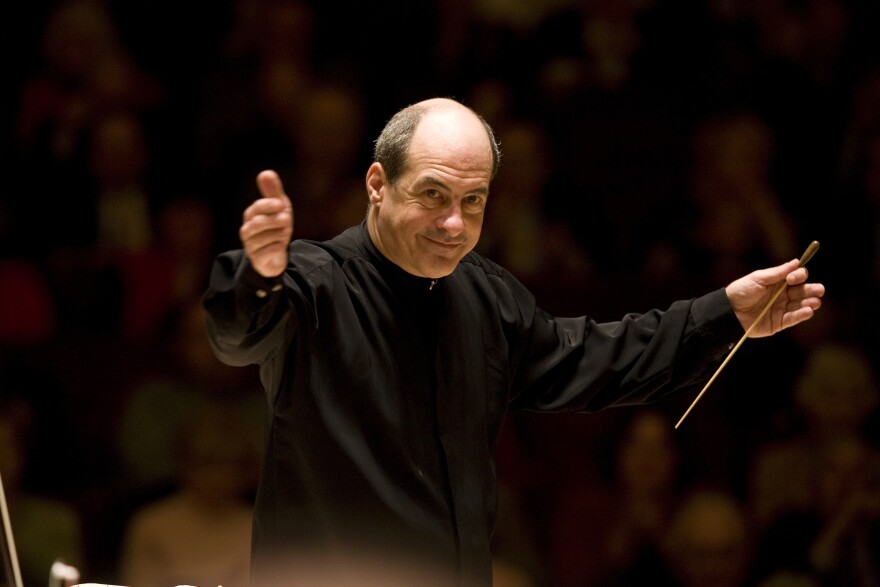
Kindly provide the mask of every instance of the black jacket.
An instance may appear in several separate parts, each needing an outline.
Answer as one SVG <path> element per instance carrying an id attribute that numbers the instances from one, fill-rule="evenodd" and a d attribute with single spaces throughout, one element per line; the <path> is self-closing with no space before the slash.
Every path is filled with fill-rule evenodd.
<path id="1" fill-rule="evenodd" d="M 254 532 L 255 568 L 279 556 L 329 547 L 398 554 L 430 553 L 430 561 L 454 567 L 467 583 L 491 585 L 490 545 L 496 505 L 495 450 L 506 409 L 595 411 L 609 406 L 650 402 L 702 382 L 743 332 L 722 289 L 691 301 L 674 302 L 668 310 L 628 315 L 618 322 L 598 324 L 587 317 L 557 319 L 538 308 L 532 295 L 507 271 L 474 252 L 467 255 L 452 274 L 437 281 L 411 276 L 384 258 L 372 244 L 364 222 L 327 242 L 295 241 L 290 245 L 288 270 L 274 281 L 257 275 L 240 249 L 218 256 L 204 300 L 212 345 L 222 361 L 234 365 L 259 364 L 270 407 L 267 443 L 256 506 Z"/>

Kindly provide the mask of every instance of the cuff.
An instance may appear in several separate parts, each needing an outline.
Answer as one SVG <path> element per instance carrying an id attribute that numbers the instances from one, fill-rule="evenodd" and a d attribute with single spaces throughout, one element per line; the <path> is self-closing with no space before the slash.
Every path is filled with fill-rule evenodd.
<path id="1" fill-rule="evenodd" d="M 744 333 L 743 329 L 732 308 L 723 287 L 694 300 L 692 307 L 692 315 L 696 326 L 707 347 L 722 356 L 731 350 Z"/>
<path id="2" fill-rule="evenodd" d="M 258 298 L 263 299 L 268 297 L 272 294 L 280 292 L 283 289 L 282 274 L 275 277 L 265 277 L 257 273 L 246 256 L 238 269 L 238 282 L 240 283 L 241 293 L 247 295 L 251 292 Z"/>

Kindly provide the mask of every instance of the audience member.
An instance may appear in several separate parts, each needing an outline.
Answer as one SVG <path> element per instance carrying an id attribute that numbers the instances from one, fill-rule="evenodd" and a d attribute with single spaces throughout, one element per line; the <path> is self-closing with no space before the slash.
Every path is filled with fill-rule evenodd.
<path id="1" fill-rule="evenodd" d="M 808 572 L 824 582 L 849 585 L 870 584 L 879 578 L 880 562 L 875 555 L 880 544 L 880 508 L 876 498 L 880 481 L 880 448 L 867 436 L 866 424 L 878 405 L 877 381 L 871 364 L 857 347 L 837 343 L 827 343 L 811 350 L 795 389 L 795 400 L 804 420 L 803 431 L 762 447 L 755 452 L 751 479 L 753 508 L 761 531 L 757 562 L 759 572 L 793 571 Z"/>
<path id="2" fill-rule="evenodd" d="M 839 438 L 830 441 L 817 466 L 822 470 L 817 482 L 815 503 L 792 508 L 777 517 L 764 532 L 758 546 L 756 569 L 761 574 L 787 572 L 796 572 L 808 574 L 825 585 L 875 585 L 880 579 L 880 486 L 880 462 L 875 451 L 869 451 L 854 438 Z"/>
<path id="3" fill-rule="evenodd" d="M 177 461 L 177 486 L 172 494 L 137 509 L 127 525 L 122 549 L 120 575 L 122 584 L 147 587 L 166 587 L 170 585 L 248 585 L 250 570 L 250 540 L 252 513 L 250 502 L 255 485 L 258 460 L 248 422 L 234 406 L 206 404 L 189 418 L 186 427 L 179 429 L 175 436 L 180 452 Z"/>
<path id="4" fill-rule="evenodd" d="M 196 128 L 199 166 L 198 175 L 211 200 L 220 234 L 239 224 L 238 214 L 232 213 L 252 198 L 253 174 L 269 161 L 280 170 L 293 165 L 297 157 L 296 138 L 302 119 L 305 96 L 317 76 L 314 45 L 316 30 L 315 6 L 309 2 L 278 0 L 243 0 L 234 3 L 232 22 L 224 40 L 222 59 L 199 79 L 199 105 L 194 124 Z"/>
<path id="5" fill-rule="evenodd" d="M 672 280 L 694 285 L 703 282 L 728 282 L 741 269 L 755 263 L 775 262 L 800 256 L 809 241 L 802 242 L 795 210 L 786 209 L 776 187 L 776 146 L 774 134 L 767 122 L 752 109 L 740 106 L 705 115 L 696 121 L 690 136 L 687 202 L 672 203 L 666 217 L 678 229 L 668 240 Z M 743 478 L 754 440 L 749 436 L 771 428 L 778 411 L 790 401 L 781 394 L 767 394 L 766 389 L 785 389 L 796 371 L 801 349 L 793 339 L 802 333 L 787 333 L 778 339 L 747 343 L 713 387 L 711 396 L 702 401 L 700 408 L 705 418 L 688 423 L 684 433 L 690 435 L 693 456 L 718 483 L 732 484 L 731 489 L 744 498 Z M 761 385 L 756 384 L 755 373 L 762 373 Z M 711 267 L 708 272 L 697 272 L 696 267 Z"/>
<path id="6" fill-rule="evenodd" d="M 132 384 L 121 399 L 116 447 L 120 469 L 119 478 L 127 492 L 148 496 L 163 492 L 173 485 L 178 477 L 178 463 L 175 457 L 177 438 L 187 430 L 190 422 L 206 405 L 221 399 L 235 403 L 250 428 L 252 436 L 262 431 L 262 399 L 252 379 L 220 363 L 213 354 L 206 338 L 204 313 L 195 297 L 180 307 L 164 350 L 154 364 L 137 378 L 132 377 Z"/>
<path id="7" fill-rule="evenodd" d="M 837 585 L 856 585 L 861 586 L 876 585 L 880 580 L 880 459 L 880 455 L 874 446 L 871 451 L 853 438 L 835 440 L 824 463 L 824 472 L 820 480 L 820 513 L 822 517 L 821 528 L 810 546 L 808 553 L 810 562 L 820 577 L 827 582 Z"/>
<path id="8" fill-rule="evenodd" d="M 359 90 L 349 84 L 316 79 L 305 92 L 301 110 L 298 114 L 293 137 L 295 156 L 283 169 L 287 168 L 287 175 L 297 187 L 299 210 L 304 212 L 297 217 L 297 228 L 305 238 L 324 239 L 334 236 L 343 229 L 359 222 L 365 217 L 366 209 L 363 196 L 364 184 L 361 169 L 370 154 L 361 151 L 368 124 L 364 99 Z M 331 200 L 334 205 L 327 210 L 327 203 Z M 307 181 L 298 180 L 307 177 Z"/>
<path id="9" fill-rule="evenodd" d="M 150 188 L 146 180 L 150 162 L 150 153 L 142 123 L 135 113 L 126 111 L 112 111 L 95 118 L 89 129 L 88 158 L 89 172 L 94 181 L 94 203 L 96 232 L 94 245 L 98 255 L 112 255 L 119 252 L 143 250 L 153 238 L 153 227 Z"/>
<path id="10" fill-rule="evenodd" d="M 35 433 L 36 413 L 22 398 L 4 397 L 0 400 L 0 473 L 7 502 L 10 522 L 24 585 L 46 584 L 52 563 L 59 558 L 72 565 L 79 566 L 85 562 L 86 553 L 82 530 L 82 521 L 76 508 L 70 503 L 53 495 L 32 492 L 23 484 L 26 467 L 30 464 L 31 454 L 29 450 L 30 438 Z M 59 484 L 63 482 L 63 468 L 56 472 Z"/>
<path id="11" fill-rule="evenodd" d="M 493 192 L 501 195 L 497 200 L 493 198 L 492 212 L 488 215 L 479 246 L 480 250 L 507 267 L 541 299 L 553 299 L 553 311 L 562 312 L 582 306 L 589 290 L 591 259 L 571 231 L 570 225 L 563 220 L 551 218 L 546 209 L 546 197 L 555 187 L 554 167 L 551 158 L 551 149 L 544 131 L 531 120 L 513 119 L 506 122 L 498 131 L 500 136 L 504 136 L 504 163 L 493 183 Z"/>
<path id="12" fill-rule="evenodd" d="M 766 123 L 752 111 L 724 113 L 704 119 L 698 123 L 693 136 L 689 199 L 694 211 L 683 228 L 686 236 L 685 249 L 700 258 L 686 263 L 687 267 L 708 265 L 712 267 L 711 281 L 724 283 L 736 277 L 743 268 L 753 264 L 796 257 L 803 249 L 799 244 L 797 227 L 791 213 L 784 208 L 776 192 L 773 179 L 774 137 Z"/>
<path id="13" fill-rule="evenodd" d="M 875 374 L 864 353 L 857 348 L 839 343 L 827 342 L 810 350 L 802 371 L 795 382 L 793 400 L 804 427 L 786 436 L 760 447 L 754 453 L 750 476 L 751 505 L 759 528 L 765 528 L 781 515 L 792 510 L 818 508 L 822 479 L 828 472 L 825 466 L 840 442 L 852 443 L 871 455 L 871 460 L 880 463 L 880 453 L 867 439 L 865 425 L 880 401 Z"/>
<path id="14" fill-rule="evenodd" d="M 669 584 L 678 587 L 744 587 L 750 584 L 752 556 L 751 538 L 752 534 L 746 509 L 734 496 L 723 490 L 697 489 L 682 502 L 674 514 L 663 542 L 663 552 L 670 579 Z M 647 581 L 645 585 L 666 584 L 662 578 L 655 577 Z"/>
<path id="15" fill-rule="evenodd" d="M 118 110 L 92 114 L 86 129 L 86 169 L 90 179 L 83 185 L 75 187 L 77 213 L 70 220 L 78 225 L 82 240 L 75 246 L 59 247 L 51 254 L 49 271 L 52 287 L 58 309 L 60 330 L 66 335 L 81 336 L 85 333 L 113 337 L 126 335 L 120 321 L 126 294 L 123 273 L 128 256 L 141 253 L 154 239 L 154 188 L 149 181 L 150 146 L 146 140 L 144 125 L 135 112 Z"/>
<path id="16" fill-rule="evenodd" d="M 42 202 L 39 198 L 25 198 L 17 204 L 24 210 L 20 218 L 35 233 L 42 235 L 31 244 L 35 247 L 77 247 L 92 244 L 93 233 L 88 229 L 95 226 L 94 208 L 81 198 L 91 178 L 87 169 L 87 141 L 96 119 L 109 111 L 120 110 L 144 113 L 156 108 L 162 100 L 162 87 L 141 69 L 127 50 L 105 3 L 95 0 L 63 0 L 53 4 L 41 33 L 41 60 L 37 69 L 24 82 L 20 92 L 16 141 L 23 164 L 21 186 L 32 193 L 36 187 L 54 201 L 54 214 L 46 216 L 41 208 Z"/>
<path id="17" fill-rule="evenodd" d="M 857 32 L 859 13 L 872 10 L 858 2 L 841 2 L 825 0 L 806 0 L 799 2 L 773 0 L 754 4 L 754 29 L 760 49 L 760 58 L 751 76 L 751 89 L 755 108 L 769 123 L 777 141 L 776 172 L 778 194 L 786 209 L 798 211 L 801 234 L 833 234 L 828 215 L 829 209 L 841 205 L 835 196 L 840 153 L 845 143 L 845 128 L 852 111 L 849 96 L 860 71 L 877 56 L 867 57 L 859 39 L 868 37 Z M 802 206 L 805 193 L 814 193 L 821 206 Z M 871 35 L 877 34 L 875 18 Z"/>
<path id="18" fill-rule="evenodd" d="M 660 410 L 639 410 L 625 418 L 607 457 L 611 464 L 608 480 L 598 486 L 584 488 L 572 483 L 565 486 L 555 500 L 556 505 L 550 524 L 548 557 L 554 585 L 583 587 L 621 581 L 647 585 L 662 567 L 661 547 L 682 487 L 681 455 L 670 419 Z"/>
<path id="19" fill-rule="evenodd" d="M 215 235 L 213 211 L 208 203 L 201 199 L 181 196 L 170 200 L 158 210 L 153 226 L 153 235 L 147 247 L 118 254 L 117 268 L 122 284 L 121 320 L 121 336 L 135 344 L 146 345 L 158 343 L 178 312 L 184 311 L 190 301 L 196 298 L 207 276 L 205 260 L 210 258 Z"/>

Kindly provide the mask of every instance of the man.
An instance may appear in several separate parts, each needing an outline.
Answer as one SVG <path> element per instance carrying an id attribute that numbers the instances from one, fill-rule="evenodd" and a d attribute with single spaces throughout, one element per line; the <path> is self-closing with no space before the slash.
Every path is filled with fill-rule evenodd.
<path id="1" fill-rule="evenodd" d="M 653 401 L 704 382 L 783 280 L 790 286 L 753 336 L 766 336 L 810 318 L 821 302 L 824 286 L 808 283 L 796 260 L 753 273 L 703 297 L 605 325 L 586 318 L 554 318 L 539 309 L 530 293 L 508 272 L 474 252 L 500 151 L 490 128 L 475 112 L 450 99 L 431 99 L 406 108 L 392 118 L 380 135 L 365 181 L 370 205 L 365 221 L 327 242 L 293 241 L 293 208 L 275 172 L 265 170 L 256 178 L 262 197 L 246 209 L 240 232 L 243 249 L 218 256 L 205 297 L 212 343 L 220 359 L 233 365 L 259 364 L 270 408 L 267 444 L 256 505 L 253 540 L 255 574 L 311 553 L 381 554 L 394 561 L 417 562 L 431 569 L 452 569 L 457 581 L 470 585 L 491 585 L 490 545 L 496 500 L 495 448 L 506 409 L 593 411 L 610 406 Z"/>

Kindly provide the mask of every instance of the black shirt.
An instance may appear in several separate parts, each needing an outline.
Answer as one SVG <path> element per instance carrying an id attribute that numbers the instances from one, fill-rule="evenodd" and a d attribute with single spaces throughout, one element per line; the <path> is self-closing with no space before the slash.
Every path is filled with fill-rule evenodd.
<path id="1" fill-rule="evenodd" d="M 507 271 L 476 253 L 468 253 L 451 275 L 437 281 L 411 276 L 380 255 L 363 223 L 326 242 L 295 241 L 290 245 L 288 269 L 277 279 L 259 277 L 241 249 L 218 256 L 204 300 L 212 345 L 222 361 L 235 365 L 259 364 L 270 407 L 267 443 L 256 502 L 253 543 L 255 570 L 291 553 L 330 549 L 430 556 L 427 560 L 454 569 L 467 584 L 491 585 L 490 545 L 496 506 L 495 451 L 506 409 L 595 411 L 609 406 L 650 402 L 702 382 L 743 332 L 722 289 L 690 301 L 674 302 L 667 310 L 628 315 L 618 322 L 598 324 L 587 317 L 556 318 L 538 308 L 532 295 Z"/>

